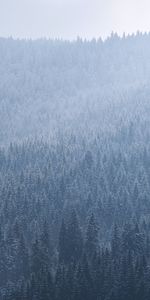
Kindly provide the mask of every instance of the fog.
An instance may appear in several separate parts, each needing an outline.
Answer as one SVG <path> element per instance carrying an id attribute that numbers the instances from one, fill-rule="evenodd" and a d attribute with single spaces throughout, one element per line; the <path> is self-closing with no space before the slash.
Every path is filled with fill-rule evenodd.
<path id="1" fill-rule="evenodd" d="M 149 30 L 148 16 L 149 6 L 148 1 L 94 0 L 0 0 L 0 217 L 0 300 L 107 300 L 150 300 L 150 62 L 150 33 L 138 32 Z M 113 30 L 119 34 L 137 32 L 136 34 L 119 36 L 115 33 L 105 39 Z M 42 37 L 61 38 L 61 40 L 53 39 L 35 39 Z M 14 38 L 4 38 L 10 36 Z"/>
<path id="2" fill-rule="evenodd" d="M 128 33 L 135 32 L 138 30 L 143 31 L 149 31 L 149 13 L 150 4 L 148 0 L 92 0 L 20 0 L 0 0 L 0 36 L 5 37 L 12 36 L 16 38 L 34 38 L 45 37 L 69 39 L 74 39 L 78 36 L 89 39 L 94 37 L 98 38 L 100 36 L 104 38 L 114 31 L 121 35 L 124 32 Z"/>

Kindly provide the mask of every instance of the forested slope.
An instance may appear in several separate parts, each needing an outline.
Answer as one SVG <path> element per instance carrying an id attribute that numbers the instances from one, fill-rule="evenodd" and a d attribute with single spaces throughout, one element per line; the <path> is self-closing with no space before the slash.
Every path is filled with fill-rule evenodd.
<path id="1" fill-rule="evenodd" d="M 150 296 L 149 284 L 150 234 L 150 127 L 150 34 L 139 34 L 121 38 L 114 34 L 104 42 L 100 40 L 85 41 L 79 40 L 72 42 L 56 40 L 40 40 L 34 41 L 26 40 L 0 39 L 0 205 L 0 287 L 1 299 L 10 300 L 24 299 L 35 300 L 147 300 Z"/>
<path id="2" fill-rule="evenodd" d="M 61 128 L 68 130 L 68 128 L 74 129 L 81 126 L 85 128 L 93 126 L 99 127 L 99 125 L 109 128 L 108 119 L 114 119 L 119 105 L 124 107 L 124 101 L 131 104 L 135 97 L 134 93 L 139 94 L 138 88 L 142 90 L 143 96 L 147 98 L 148 91 L 144 89 L 149 87 L 150 69 L 150 38 L 149 34 L 141 35 L 140 33 L 135 36 L 120 38 L 115 35 L 103 42 L 101 40 L 83 41 L 79 39 L 75 42 L 46 40 L 40 40 L 34 41 L 26 40 L 0 39 L 0 113 L 1 143 L 6 143 L 17 138 L 19 140 L 26 137 L 54 134 L 54 130 Z M 126 109 L 128 115 L 130 109 L 126 103 Z M 108 105 L 110 114 L 104 114 L 108 109 Z"/>

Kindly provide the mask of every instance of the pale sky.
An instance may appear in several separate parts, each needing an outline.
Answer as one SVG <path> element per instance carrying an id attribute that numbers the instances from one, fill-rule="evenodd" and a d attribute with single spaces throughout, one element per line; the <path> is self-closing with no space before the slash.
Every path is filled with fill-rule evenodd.
<path id="1" fill-rule="evenodd" d="M 78 36 L 89 39 L 96 37 L 96 38 L 100 37 L 104 38 L 109 35 L 113 31 L 117 32 L 121 35 L 123 32 L 130 33 L 138 31 L 136 30 L 145 31 L 150 31 L 150 0 L 0 0 L 0 37 L 6 37 L 11 36 L 15 38 L 33 38 L 33 39 L 42 37 L 53 38 L 74 39 Z"/>

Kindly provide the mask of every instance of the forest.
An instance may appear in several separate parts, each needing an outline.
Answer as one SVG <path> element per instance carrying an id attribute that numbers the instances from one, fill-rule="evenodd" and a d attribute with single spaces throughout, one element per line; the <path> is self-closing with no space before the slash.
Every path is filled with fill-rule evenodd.
<path id="1" fill-rule="evenodd" d="M 150 34 L 137 32 L 137 34 L 119 36 L 113 32 L 105 41 L 94 39 L 90 41 L 78 38 L 74 41 L 40 39 L 36 40 L 19 40 L 0 38 L 0 299 L 5 300 L 150 300 L 150 294 Z"/>

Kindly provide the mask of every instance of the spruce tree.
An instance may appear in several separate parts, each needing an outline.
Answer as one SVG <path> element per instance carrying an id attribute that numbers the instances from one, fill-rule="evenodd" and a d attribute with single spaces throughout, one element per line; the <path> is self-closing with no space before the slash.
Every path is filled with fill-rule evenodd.
<path id="1" fill-rule="evenodd" d="M 99 248 L 98 235 L 98 229 L 94 216 L 94 214 L 92 214 L 89 220 L 89 221 L 86 234 L 85 247 L 85 251 L 87 254 L 88 258 L 90 258 L 91 259 L 93 255 L 97 252 Z"/>

